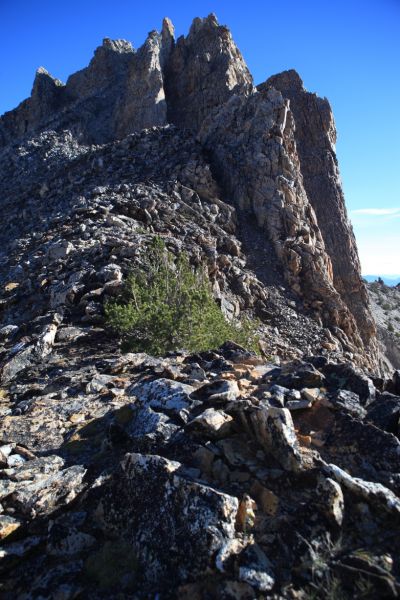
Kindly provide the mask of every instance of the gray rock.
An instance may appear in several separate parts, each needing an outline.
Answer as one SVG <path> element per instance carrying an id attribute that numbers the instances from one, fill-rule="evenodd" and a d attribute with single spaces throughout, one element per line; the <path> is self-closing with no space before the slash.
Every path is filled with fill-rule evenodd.
<path id="1" fill-rule="evenodd" d="M 202 399 L 210 403 L 216 402 L 219 403 L 223 403 L 236 400 L 239 395 L 239 389 L 236 381 L 230 380 L 223 380 L 222 379 L 206 383 L 198 388 L 192 393 L 192 397 L 196 399 Z"/>
<path id="2" fill-rule="evenodd" d="M 298 471 L 301 467 L 302 461 L 291 415 L 288 409 L 282 408 L 269 407 L 251 411 L 243 417 L 258 442 L 265 451 L 273 455 L 283 468 L 289 471 Z"/>
<path id="3" fill-rule="evenodd" d="M 193 403 L 189 395 L 193 392 L 193 387 L 179 382 L 161 378 L 150 382 L 141 383 L 135 384 L 128 389 L 127 393 L 132 396 L 136 397 L 142 406 L 154 409 L 178 416 L 184 410 L 189 410 Z"/>
<path id="4" fill-rule="evenodd" d="M 369 405 L 366 419 L 378 427 L 396 435 L 400 434 L 399 433 L 400 405 L 400 397 L 391 394 L 387 392 L 379 395 L 378 399 Z"/>
<path id="5" fill-rule="evenodd" d="M 344 500 L 343 493 L 338 482 L 328 477 L 321 477 L 316 490 L 318 497 L 318 501 L 324 514 L 334 523 L 339 526 L 341 526 L 344 518 Z"/>
<path id="6" fill-rule="evenodd" d="M 233 418 L 229 415 L 221 411 L 216 410 L 212 408 L 208 408 L 203 412 L 188 423 L 187 427 L 193 430 L 198 431 L 204 435 L 214 439 L 225 437 L 230 431 L 232 427 Z"/>
<path id="7" fill-rule="evenodd" d="M 104 282 L 115 281 L 122 281 L 122 274 L 121 267 L 116 264 L 109 264 L 102 267 L 99 273 L 100 277 Z"/>
<path id="8" fill-rule="evenodd" d="M 148 406 L 137 407 L 132 406 L 132 417 L 125 429 L 132 438 L 141 440 L 145 438 L 154 439 L 160 439 L 166 441 L 175 433 L 180 429 L 177 426 L 173 424 L 167 416 L 162 413 L 156 412 Z"/>
<path id="9" fill-rule="evenodd" d="M 259 591 L 264 592 L 270 591 L 274 586 L 275 582 L 275 578 L 270 561 L 260 547 L 256 544 L 251 544 L 240 554 L 239 561 L 239 579 L 248 583 L 254 588 Z"/>
<path id="10" fill-rule="evenodd" d="M 57 260 L 64 259 L 75 249 L 72 243 L 68 241 L 61 241 L 55 243 L 48 248 L 48 255 L 51 260 Z"/>
<path id="11" fill-rule="evenodd" d="M 5 341 L 7 341 L 11 339 L 15 336 L 18 331 L 18 326 L 14 325 L 6 325 L 0 329 L 0 340 Z"/>
<path id="12" fill-rule="evenodd" d="M 248 94 L 253 90 L 252 78 L 238 48 L 234 43 L 227 27 L 219 26 L 215 15 L 211 14 L 207 18 L 194 20 L 188 36 L 179 38 L 171 53 L 166 69 L 165 83 L 168 106 L 168 116 L 170 121 L 181 127 L 197 130 L 206 116 L 208 116 L 213 108 L 220 106 L 236 93 Z"/>
<path id="13" fill-rule="evenodd" d="M 386 572 L 400 551 L 397 532 L 398 498 L 400 493 L 399 452 L 393 398 L 374 390 L 394 392 L 397 381 L 374 376 L 380 368 L 354 246 L 338 181 L 332 116 L 326 103 L 307 93 L 293 74 L 275 81 L 255 93 L 248 70 L 227 29 L 212 16 L 195 20 L 188 36 L 175 41 L 172 23 L 165 19 L 161 33 L 152 32 L 138 52 L 126 41 L 105 39 L 87 68 L 71 76 L 65 86 L 40 69 L 30 98 L 0 119 L 0 201 L 5 227 L 0 228 L 0 308 L 5 329 L 1 329 L 0 450 L 0 530 L 6 541 L 1 552 L 2 597 L 9 600 L 53 594 L 55 598 L 135 596 L 242 598 L 297 593 L 301 582 L 316 582 L 316 560 L 325 565 L 326 581 L 345 582 L 349 595 L 358 595 L 359 572 L 367 570 L 372 595 L 379 597 L 396 588 L 397 566 Z M 143 353 L 120 354 L 120 339 L 104 322 L 104 302 L 118 298 L 124 289 L 122 275 L 142 266 L 150 243 L 158 235 L 176 257 L 186 252 L 192 264 L 208 275 L 215 298 L 228 318 L 257 315 L 261 350 L 271 363 L 234 342 L 190 356 L 183 351 L 156 358 Z M 345 548 L 361 548 L 348 558 L 329 541 L 339 535 Z M 382 558 L 378 566 L 365 559 L 371 553 Z M 341 257 L 334 255 L 337 244 L 344 248 Z M 332 222 L 337 227 L 338 239 L 332 239 Z"/>
<path id="14" fill-rule="evenodd" d="M 305 189 L 310 202 L 315 211 L 319 226 L 325 241 L 326 250 L 332 261 L 333 273 L 333 280 L 335 287 L 357 321 L 359 333 L 365 343 L 371 346 L 371 350 L 376 353 L 375 332 L 375 325 L 369 308 L 366 289 L 361 277 L 360 264 L 354 235 L 347 215 L 338 167 L 335 145 L 336 141 L 336 128 L 331 108 L 328 100 L 306 91 L 300 76 L 293 70 L 289 70 L 269 78 L 266 83 L 257 88 L 261 91 L 272 86 L 280 91 L 284 97 L 289 99 L 295 125 L 294 135 L 301 163 Z M 352 281 L 351 290 L 347 281 Z"/>
<path id="15" fill-rule="evenodd" d="M 17 354 L 7 362 L 3 367 L 1 371 L 1 381 L 5 383 L 10 381 L 19 373 L 29 367 L 31 363 L 32 356 L 33 352 L 33 347 L 29 346 Z"/>
<path id="16" fill-rule="evenodd" d="M 230 539 L 235 538 L 235 520 L 238 507 L 238 499 L 204 485 L 186 480 L 179 475 L 180 463 L 157 456 L 147 456 L 136 454 L 127 454 L 122 464 L 122 473 L 114 488 L 110 488 L 110 495 L 102 500 L 102 512 L 106 531 L 110 527 L 133 540 L 133 547 L 146 559 L 146 568 L 143 573 L 144 581 L 148 589 L 164 589 L 170 585 L 172 575 L 176 582 L 182 582 L 207 571 L 213 565 L 215 554 Z M 125 516 L 121 519 L 122 513 L 107 510 L 108 503 L 112 497 L 117 498 Z M 129 513 L 129 521 L 125 520 Z"/>
<path id="17" fill-rule="evenodd" d="M 331 464 L 326 467 L 326 470 L 331 476 L 334 479 L 345 488 L 357 496 L 365 500 L 394 514 L 400 514 L 400 499 L 390 490 L 381 484 L 364 480 L 350 475 L 336 465 Z"/>
<path id="18" fill-rule="evenodd" d="M 330 407 L 335 409 L 344 410 L 353 416 L 363 418 L 366 414 L 366 410 L 362 406 L 358 395 L 348 390 L 340 390 L 329 394 L 328 398 L 323 399 L 324 404 Z"/>
<path id="19" fill-rule="evenodd" d="M 23 514 L 32 516 L 43 515 L 48 515 L 54 511 L 62 504 L 64 506 L 73 500 L 83 488 L 82 480 L 86 472 L 84 467 L 76 465 L 59 472 L 46 478 L 39 478 L 31 482 L 22 482 L 16 485 L 12 495 L 12 502 Z"/>

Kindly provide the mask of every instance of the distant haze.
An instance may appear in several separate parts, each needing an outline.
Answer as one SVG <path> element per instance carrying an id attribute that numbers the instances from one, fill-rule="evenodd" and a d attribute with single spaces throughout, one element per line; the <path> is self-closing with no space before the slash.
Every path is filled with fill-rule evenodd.
<path id="1" fill-rule="evenodd" d="M 391 276 L 385 275 L 363 275 L 363 278 L 369 282 L 373 282 L 381 278 L 387 286 L 394 286 L 400 283 L 400 275 L 389 275 Z"/>

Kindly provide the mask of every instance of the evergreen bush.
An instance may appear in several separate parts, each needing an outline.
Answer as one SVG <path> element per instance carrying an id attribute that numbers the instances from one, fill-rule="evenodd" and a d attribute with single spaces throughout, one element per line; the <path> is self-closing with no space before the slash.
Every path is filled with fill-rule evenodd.
<path id="1" fill-rule="evenodd" d="M 122 295 L 119 299 L 107 302 L 105 306 L 106 323 L 124 339 L 123 349 L 127 351 L 142 351 L 155 355 L 162 355 L 170 351 L 183 350 L 190 352 L 198 352 L 218 347 L 227 340 L 231 340 L 253 350 L 258 351 L 258 339 L 256 333 L 257 323 L 246 318 L 234 323 L 228 322 L 213 297 L 210 283 L 204 270 L 196 270 L 191 267 L 187 254 L 183 253 L 177 258 L 167 250 L 163 241 L 156 236 L 150 245 L 143 265 L 139 268 L 135 268 L 129 276 Z"/>

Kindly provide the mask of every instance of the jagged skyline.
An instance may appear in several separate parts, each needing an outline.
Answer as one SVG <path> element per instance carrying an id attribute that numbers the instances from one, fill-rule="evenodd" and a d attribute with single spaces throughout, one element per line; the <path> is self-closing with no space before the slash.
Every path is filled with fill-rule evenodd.
<path id="1" fill-rule="evenodd" d="M 3 2 L 3 14 L 7 27 L 0 43 L 7 60 L 1 65 L 0 80 L 3 92 L 0 101 L 0 113 L 12 108 L 29 95 L 35 69 L 43 64 L 53 75 L 65 81 L 68 75 L 87 64 L 94 48 L 106 36 L 132 40 L 136 48 L 142 44 L 148 30 L 159 25 L 166 12 L 172 19 L 178 36 L 186 31 L 193 16 L 216 12 L 220 22 L 228 24 L 257 84 L 280 70 L 295 67 L 303 78 L 306 88 L 328 98 L 332 104 L 339 132 L 338 153 L 347 204 L 356 235 L 364 274 L 373 273 L 396 274 L 400 271 L 398 224 L 396 216 L 354 212 L 382 207 L 393 210 L 400 206 L 399 193 L 390 178 L 379 174 L 395 172 L 400 159 L 396 140 L 400 134 L 398 122 L 381 118 L 382 106 L 393 106 L 399 93 L 399 82 L 389 75 L 395 71 L 400 46 L 394 35 L 399 18 L 399 6 L 388 0 L 378 5 L 372 2 L 346 4 L 341 1 L 324 13 L 316 2 L 309 2 L 300 8 L 290 0 L 286 12 L 292 16 L 285 21 L 285 38 L 283 44 L 280 28 L 267 26 L 282 19 L 279 7 L 268 6 L 261 2 L 253 2 L 246 12 L 228 2 L 196 2 L 188 8 L 177 2 L 166 4 L 156 1 L 144 8 L 119 1 L 111 7 L 104 2 L 86 2 L 83 6 L 72 3 L 69 12 L 44 1 L 40 8 L 7 2 Z M 18 34 L 25 41 L 10 56 L 6 50 Z M 372 70 L 374 84 L 370 85 Z M 384 139 L 384 151 L 380 150 Z"/>

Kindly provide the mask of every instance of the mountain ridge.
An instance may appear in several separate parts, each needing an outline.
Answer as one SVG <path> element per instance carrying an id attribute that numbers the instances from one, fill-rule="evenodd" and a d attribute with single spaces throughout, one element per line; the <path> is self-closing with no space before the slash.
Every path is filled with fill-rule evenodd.
<path id="1" fill-rule="evenodd" d="M 228 29 L 211 16 L 195 19 L 188 35 L 175 41 L 172 22 L 165 18 L 161 33 L 153 31 L 137 52 L 128 41 L 104 39 L 89 65 L 61 84 L 41 68 L 36 75 L 31 97 L 0 118 L 0 306 L 2 321 L 0 329 L 0 595 L 6 600 L 33 598 L 159 599 L 304 600 L 311 598 L 397 598 L 400 592 L 400 489 L 399 458 L 400 373 L 385 361 L 360 270 L 356 244 L 347 216 L 335 151 L 336 128 L 328 101 L 306 91 L 297 72 L 287 70 L 256 87 Z M 162 356 L 121 351 L 121 337 L 106 324 L 104 305 L 125 297 L 131 270 L 144 272 L 151 245 L 161 239 L 172 265 L 182 256 L 207 276 L 213 296 L 228 321 L 243 315 L 258 324 L 259 355 L 228 340 L 220 347 L 192 354 L 181 348 Z"/>
<path id="2" fill-rule="evenodd" d="M 383 274 L 379 275 L 369 275 L 367 274 L 362 277 L 370 283 L 371 283 L 378 280 L 378 279 L 382 279 L 386 285 L 393 286 L 398 285 L 400 282 L 400 275 L 387 275 Z"/>
<path id="3" fill-rule="evenodd" d="M 207 122 L 212 132 L 218 120 L 210 115 L 220 110 L 219 120 L 228 119 L 229 98 L 241 98 L 242 106 L 232 109 L 243 116 L 249 110 L 266 114 L 257 131 L 254 118 L 252 137 L 247 140 L 249 161 L 254 153 L 261 158 L 259 180 L 254 172 L 249 181 L 256 191 L 246 200 L 247 172 L 234 174 L 230 168 L 224 168 L 222 193 L 229 195 L 235 189 L 235 202 L 242 209 L 245 205 L 255 213 L 260 226 L 266 228 L 266 236 L 271 239 L 291 289 L 304 300 L 319 322 L 331 328 L 339 328 L 349 340 L 350 346 L 369 351 L 371 363 L 377 364 L 376 330 L 368 306 L 368 298 L 361 276 L 356 244 L 346 212 L 334 148 L 336 131 L 329 103 L 304 90 L 301 79 L 293 70 L 271 79 L 255 90 L 251 76 L 227 28 L 219 25 L 214 14 L 202 19 L 195 19 L 187 37 L 181 36 L 175 43 L 172 23 L 165 18 L 161 33 L 151 32 L 142 47 L 135 52 L 129 42 L 104 40 L 88 67 L 69 77 L 65 86 L 61 86 L 42 70 L 37 73 L 31 98 L 0 119 L 0 143 L 44 127 L 62 128 L 66 125 L 81 142 L 108 142 L 149 126 L 165 126 L 169 122 L 197 133 L 210 154 L 212 168 L 218 169 L 218 149 L 224 145 L 223 139 L 216 145 L 213 134 L 207 131 Z M 299 115 L 308 110 L 308 130 L 312 132 L 314 156 L 306 148 Z M 275 210 L 283 204 L 289 215 L 283 220 L 280 208 L 272 225 L 260 214 Z M 272 144 L 276 145 L 275 154 L 285 153 L 275 166 L 268 159 Z M 331 198 L 328 204 L 334 212 L 324 219 L 324 198 L 328 194 Z M 319 165 L 318 173 L 306 170 L 311 164 Z M 282 88 L 283 97 L 274 91 L 273 84 Z M 243 181 L 227 181 L 233 175 Z M 225 155 L 233 151 L 226 143 Z M 225 115 L 219 108 L 225 106 Z"/>

